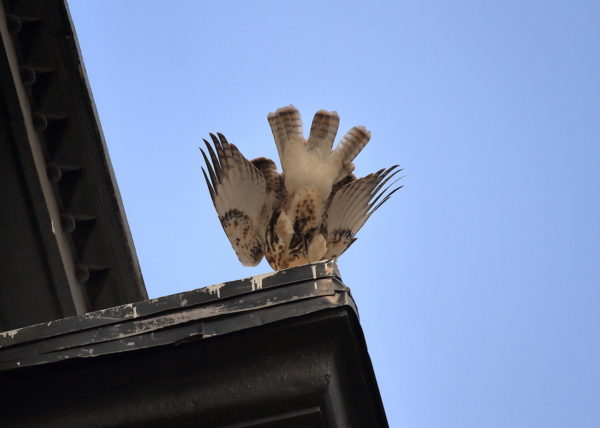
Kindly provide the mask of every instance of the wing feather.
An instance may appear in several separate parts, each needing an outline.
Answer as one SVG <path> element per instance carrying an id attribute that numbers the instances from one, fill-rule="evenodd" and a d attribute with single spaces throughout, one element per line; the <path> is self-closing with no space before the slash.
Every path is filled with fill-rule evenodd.
<path id="1" fill-rule="evenodd" d="M 263 256 L 264 233 L 261 226 L 266 198 L 266 183 L 262 172 L 258 169 L 240 153 L 236 146 L 229 143 L 221 133 L 217 136 L 210 134 L 213 143 L 213 147 L 204 139 L 209 156 L 201 149 L 208 173 L 203 169 L 203 174 L 220 221 L 242 265 L 253 266 L 259 263 Z"/>
<path id="2" fill-rule="evenodd" d="M 403 186 L 399 186 L 389 190 L 397 180 L 389 186 L 383 187 L 401 170 L 395 165 L 387 169 L 383 169 L 359 179 L 350 182 L 342 186 L 333 196 L 327 209 L 326 228 L 328 237 L 326 258 L 338 257 L 356 240 L 355 235 L 373 213 L 397 191 Z"/>
<path id="3" fill-rule="evenodd" d="M 263 175 L 265 182 L 265 191 L 266 189 L 265 201 L 260 219 L 259 230 L 262 236 L 266 236 L 266 231 L 274 211 L 281 206 L 285 198 L 285 190 L 282 175 L 278 173 L 276 165 L 271 159 L 262 157 L 251 160 L 251 164 Z"/>

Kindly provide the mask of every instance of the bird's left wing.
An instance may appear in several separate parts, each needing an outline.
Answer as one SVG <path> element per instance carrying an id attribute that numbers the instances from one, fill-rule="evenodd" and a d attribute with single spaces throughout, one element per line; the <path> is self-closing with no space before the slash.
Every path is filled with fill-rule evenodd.
<path id="1" fill-rule="evenodd" d="M 393 184 L 385 186 L 401 169 L 396 165 L 387 169 L 383 169 L 356 180 L 349 179 L 348 183 L 341 186 L 333 195 L 327 209 L 325 224 L 327 231 L 327 252 L 323 258 L 339 257 L 356 239 L 355 235 L 369 218 L 371 214 L 390 198 L 392 194 L 399 190 L 402 186 L 391 189 Z"/>
<path id="2" fill-rule="evenodd" d="M 214 148 L 204 139 L 208 155 L 201 149 L 208 173 L 202 168 L 203 174 L 222 226 L 234 249 L 241 263 L 246 266 L 256 266 L 263 257 L 264 234 L 260 225 L 264 224 L 264 209 L 266 194 L 266 182 L 262 172 L 242 155 L 235 145 L 229 143 L 223 135 L 218 133 L 218 138 L 210 133 Z"/>

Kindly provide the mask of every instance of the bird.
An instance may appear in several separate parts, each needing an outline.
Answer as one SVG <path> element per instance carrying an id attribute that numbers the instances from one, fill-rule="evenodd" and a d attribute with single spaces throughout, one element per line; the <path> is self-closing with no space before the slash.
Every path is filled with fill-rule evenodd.
<path id="1" fill-rule="evenodd" d="M 323 260 L 339 258 L 357 239 L 356 234 L 375 211 L 403 186 L 395 186 L 401 169 L 397 164 L 357 179 L 353 172 L 355 168 L 353 161 L 370 140 L 371 134 L 364 126 L 356 126 L 350 129 L 333 149 L 340 121 L 338 113 L 334 111 L 319 110 L 314 116 L 308 138 L 304 137 L 301 114 L 292 104 L 269 113 L 267 117 L 275 142 L 282 171 L 280 174 L 273 160 L 263 157 L 247 160 L 234 143 L 230 143 L 222 133 L 210 134 L 211 143 L 204 138 L 205 150 L 200 148 L 206 169 L 202 166 L 202 172 L 220 222 L 240 262 L 245 266 L 256 266 L 264 257 L 272 268 L 277 271 Z"/>

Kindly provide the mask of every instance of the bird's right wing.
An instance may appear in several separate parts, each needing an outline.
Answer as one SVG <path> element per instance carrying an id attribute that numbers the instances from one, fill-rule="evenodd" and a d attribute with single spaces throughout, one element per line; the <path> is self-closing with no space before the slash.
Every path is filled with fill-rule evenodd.
<path id="1" fill-rule="evenodd" d="M 390 198 L 392 194 L 399 190 L 402 186 L 391 189 L 393 183 L 383 188 L 401 169 L 396 165 L 387 169 L 383 169 L 359 179 L 353 180 L 339 188 L 332 198 L 328 207 L 325 221 L 327 232 L 327 251 L 325 258 L 339 257 L 356 239 L 355 235 L 373 213 L 377 209 Z"/>
<path id="2" fill-rule="evenodd" d="M 235 145 L 229 143 L 223 135 L 219 133 L 217 137 L 210 133 L 214 148 L 204 139 L 209 156 L 201 149 L 208 173 L 202 168 L 203 174 L 222 226 L 241 263 L 246 266 L 256 266 L 263 257 L 264 234 L 261 230 L 265 214 L 264 209 L 266 197 L 266 182 L 262 172 L 242 155 Z"/>

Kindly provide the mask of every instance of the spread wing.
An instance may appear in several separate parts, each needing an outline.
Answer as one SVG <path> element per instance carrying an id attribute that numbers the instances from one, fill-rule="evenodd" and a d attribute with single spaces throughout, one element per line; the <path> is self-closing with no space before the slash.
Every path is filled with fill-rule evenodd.
<path id="1" fill-rule="evenodd" d="M 396 165 L 387 169 L 383 169 L 356 180 L 346 178 L 342 181 L 350 181 L 337 189 L 331 200 L 327 210 L 327 217 L 325 221 L 327 232 L 327 251 L 325 258 L 339 257 L 356 239 L 355 235 L 369 218 L 371 214 L 390 198 L 392 194 L 399 190 L 402 186 L 390 189 L 397 180 L 387 186 L 386 185 L 401 169 Z"/>
<path id="2" fill-rule="evenodd" d="M 212 200 L 218 214 L 220 222 L 236 253 L 241 263 L 246 266 L 256 266 L 263 257 L 265 213 L 265 203 L 267 199 L 267 193 L 265 177 L 261 171 L 241 154 L 235 145 L 229 143 L 223 135 L 218 133 L 218 138 L 210 133 L 214 148 L 204 139 L 209 156 L 201 149 L 208 173 L 202 169 Z"/>

